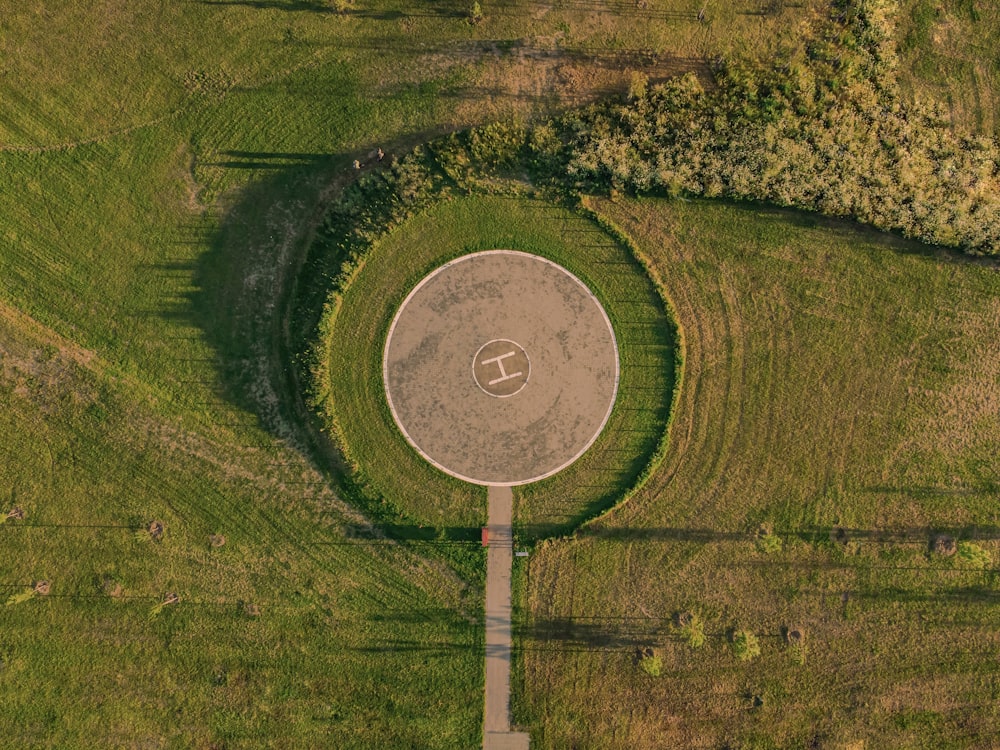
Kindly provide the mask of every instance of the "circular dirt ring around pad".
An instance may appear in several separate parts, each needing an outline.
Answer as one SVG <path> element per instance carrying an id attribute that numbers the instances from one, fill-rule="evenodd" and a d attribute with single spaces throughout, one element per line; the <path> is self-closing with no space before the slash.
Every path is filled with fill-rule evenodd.
<path id="1" fill-rule="evenodd" d="M 407 441 L 429 462 L 449 475 L 481 485 L 519 485 L 549 477 L 578 459 L 596 439 L 609 419 L 618 389 L 619 361 L 616 340 L 609 318 L 598 300 L 579 279 L 560 266 L 539 256 L 511 250 L 490 250 L 460 257 L 428 274 L 405 298 L 389 328 L 383 356 L 383 377 L 387 399 L 394 419 Z"/>

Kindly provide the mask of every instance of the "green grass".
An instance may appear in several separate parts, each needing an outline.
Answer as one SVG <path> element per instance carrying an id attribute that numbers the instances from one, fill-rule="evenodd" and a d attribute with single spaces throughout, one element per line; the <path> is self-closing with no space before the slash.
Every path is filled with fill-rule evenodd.
<path id="1" fill-rule="evenodd" d="M 0 734 L 17 746 L 374 746 L 467 747 L 479 742 L 482 658 L 479 589 L 439 561 L 373 538 L 362 518 L 335 495 L 336 480 L 317 468 L 286 391 L 279 343 L 281 290 L 332 186 L 352 177 L 350 162 L 380 143 L 395 152 L 430 133 L 495 116 L 538 111 L 599 92 L 618 74 L 598 58 L 556 53 L 542 65 L 520 62 L 521 39 L 545 34 L 567 18 L 577 46 L 596 44 L 608 29 L 635 25 L 629 15 L 603 14 L 597 28 L 583 28 L 590 9 L 570 8 L 538 21 L 526 5 L 514 5 L 474 28 L 457 19 L 384 3 L 362 7 L 372 15 L 338 18 L 296 4 L 76 5 L 29 3 L 5 9 L 0 25 L 0 98 L 0 331 L 0 501 L 25 508 L 28 517 L 0 527 L 0 584 L 4 603 L 44 577 L 53 592 L 1 609 Z M 690 17 L 659 26 L 663 48 L 677 48 L 694 26 Z M 167 526 L 162 543 L 141 542 L 134 533 L 155 518 Z M 726 22 L 767 38 L 734 9 Z M 181 598 L 150 620 L 150 611 L 172 590 Z M 123 587 L 120 600 L 103 593 L 106 578 Z M 209 549 L 208 534 L 226 535 L 226 547 Z M 550 95 L 559 64 L 571 75 Z M 246 617 L 241 601 L 260 607 L 260 617 Z M 605 71 L 592 86 L 587 70 Z"/>
<path id="2" fill-rule="evenodd" d="M 900 3 L 897 37 L 902 58 L 901 85 L 909 95 L 942 102 L 949 113 L 954 125 L 962 131 L 994 135 L 1000 134 L 1000 98 L 997 93 L 1000 76 L 1000 9 L 993 3 L 977 2 L 973 0 L 948 0 L 941 2 L 926 0 L 906 0 Z"/>
<path id="3" fill-rule="evenodd" d="M 623 200 L 594 203 L 648 255 L 676 311 L 685 347 L 683 386 L 673 419 L 664 466 L 627 505 L 579 531 L 576 539 L 544 544 L 531 561 L 519 634 L 523 668 L 519 720 L 532 728 L 533 747 L 774 746 L 878 744 L 890 747 L 979 747 L 1000 730 L 997 708 L 996 556 L 1000 548 L 996 454 L 1000 447 L 997 405 L 1000 278 L 992 269 L 844 225 L 781 212 L 703 202 Z M 930 555 L 929 542 L 936 531 L 945 531 L 987 553 L 945 558 Z M 632 660 L 638 647 L 655 647 L 669 681 L 640 680 Z M 727 634 L 737 627 L 756 635 L 762 655 L 748 663 L 734 661 Z M 701 613 L 706 645 L 694 651 L 672 621 L 678 612 Z M 808 631 L 808 653 L 784 644 L 785 627 Z M 784 542 L 766 554 L 757 547 L 762 525 Z"/>
<path id="4" fill-rule="evenodd" d="M 758 0 L 721 4 L 701 26 L 689 2 L 655 2 L 643 13 L 616 4 L 557 3 L 545 14 L 528 2 L 484 3 L 485 20 L 474 28 L 453 14 L 461 5 L 355 2 L 360 13 L 338 18 L 309 3 L 44 3 L 33 0 L 4 7 L 0 31 L 0 429 L 0 514 L 18 504 L 28 517 L 0 525 L 0 599 L 25 598 L 0 610 L 0 736 L 16 747 L 473 747 L 480 740 L 482 667 L 481 590 L 423 548 L 380 541 L 337 493 L 338 478 L 301 429 L 281 344 L 283 290 L 332 191 L 354 176 L 349 165 L 379 144 L 396 153 L 438 131 L 502 116 L 525 117 L 624 89 L 630 68 L 658 77 L 702 66 L 720 52 L 748 49 L 765 56 L 822 2 L 785 6 L 779 14 L 758 16 Z M 963 604 L 946 612 L 900 598 L 975 647 L 955 652 L 944 673 L 961 701 L 978 706 L 991 678 L 975 660 L 993 644 L 977 624 L 992 589 L 956 561 L 925 561 L 917 544 L 901 551 L 934 577 L 952 576 L 943 601 Z M 955 500 L 926 478 L 957 476 L 995 486 L 990 453 L 971 456 L 963 428 L 941 432 L 943 446 L 964 459 L 954 469 L 951 453 L 921 455 L 913 496 L 946 528 L 981 517 L 974 496 L 960 494 L 959 520 L 946 518 Z M 916 353 L 950 383 L 952 310 L 941 294 L 928 297 L 927 336 Z M 904 709 L 890 726 L 905 740 L 974 731 L 988 720 L 982 707 L 968 730 L 956 730 L 952 707 Z M 989 395 L 971 389 L 942 405 L 915 391 L 914 415 L 960 414 Z M 868 597 L 906 584 L 873 563 L 848 570 Z M 554 736 L 592 709 L 568 703 L 538 737 Z M 959 283 L 947 265 L 919 277 L 929 286 Z M 810 665 L 832 663 L 810 623 Z M 878 658 L 919 671 L 893 641 Z M 167 528 L 158 544 L 135 533 L 155 518 Z M 18 597 L 40 578 L 52 581 L 48 596 Z M 711 653 L 718 616 L 709 602 L 706 623 Z M 969 424 L 981 431 L 993 428 L 986 411 Z M 149 616 L 169 591 L 181 600 Z M 207 536 L 222 533 L 228 543 L 213 550 Z M 777 658 L 765 640 L 762 667 Z M 994 541 L 975 538 L 996 560 Z M 697 604 L 697 588 L 687 582 L 686 599 Z M 787 497 L 781 482 L 770 482 L 775 497 Z M 759 634 L 774 628 L 747 620 Z"/>
<path id="5" fill-rule="evenodd" d="M 287 737 L 288 746 L 323 744 L 360 748 L 378 744 L 471 744 L 478 734 L 482 644 L 477 618 L 451 576 L 390 545 L 345 539 L 343 530 L 353 519 L 307 463 L 248 427 L 226 444 L 188 429 L 177 419 L 135 398 L 142 385 L 108 373 L 101 361 L 5 308 L 0 324 L 5 355 L 0 432 L 4 437 L 0 481 L 7 503 L 23 508 L 27 517 L 3 524 L 0 567 L 4 601 L 42 579 L 51 580 L 51 592 L 0 609 L 5 636 L 1 650 L 2 735 L 19 746 L 131 745 L 155 738 L 174 746 L 220 743 L 244 747 Z M 154 518 L 166 526 L 161 542 L 135 532 Z M 434 714 L 421 696 L 430 691 L 442 697 L 442 713 Z M 181 601 L 150 617 L 167 592 L 178 592 Z M 227 545 L 212 550 L 207 536 L 223 532 Z M 246 614 L 250 603 L 261 610 L 256 618 Z M 122 587 L 112 597 L 106 579 Z"/>
<path id="6" fill-rule="evenodd" d="M 336 318 L 323 345 L 326 349 L 329 396 L 323 407 L 328 425 L 337 433 L 368 501 L 388 503 L 400 513 L 400 523 L 427 524 L 447 534 L 475 538 L 476 529 L 485 522 L 485 492 L 449 477 L 427 464 L 403 439 L 389 413 L 382 380 L 382 351 L 387 329 L 402 299 L 425 274 L 456 256 L 485 249 L 508 248 L 543 255 L 563 265 L 593 289 L 610 316 L 619 345 L 622 372 L 616 406 L 600 438 L 577 463 L 549 479 L 517 490 L 516 526 L 523 540 L 570 531 L 583 519 L 609 507 L 630 489 L 658 447 L 669 412 L 675 354 L 673 327 L 653 286 L 629 251 L 585 217 L 557 205 L 530 198 L 481 196 L 445 200 L 396 228 L 377 244 L 345 291 L 338 293 Z"/>
<path id="7" fill-rule="evenodd" d="M 1 734 L 17 746 L 337 746 L 472 746 L 478 741 L 481 722 L 482 642 L 477 590 L 440 565 L 365 533 L 365 521 L 338 499 L 289 422 L 290 407 L 278 396 L 272 343 L 282 268 L 309 229 L 321 191 L 350 164 L 345 152 L 407 128 L 438 127 L 436 99 L 418 91 L 374 99 L 334 44 L 317 57 L 315 45 L 272 47 L 274 11 L 192 5 L 184 10 L 183 29 L 156 26 L 150 41 L 142 23 L 112 18 L 146 64 L 130 64 L 122 47 L 111 53 L 122 69 L 88 64 L 84 37 L 51 32 L 78 64 L 14 77 L 21 97 L 5 97 L 0 234 L 0 402 L 0 499 L 26 509 L 28 518 L 2 525 L 0 576 L 4 602 L 40 578 L 52 580 L 52 594 L 2 608 Z M 197 46 L 191 66 L 236 70 L 233 89 L 172 87 L 163 83 L 185 59 L 184 46 Z M 133 532 L 155 518 L 165 522 L 164 542 L 140 542 Z M 29 54 L 58 61 L 62 51 L 28 34 Z M 317 16 L 310 30 L 335 42 L 344 35 Z M 119 113 L 106 99 L 144 95 L 151 97 Z M 118 581 L 124 593 L 113 600 L 99 586 L 106 577 Z M 178 592 L 181 601 L 149 616 L 168 591 Z M 226 547 L 210 550 L 208 534 L 225 533 Z M 26 9 L 4 23 L 29 22 L 32 9 Z M 261 615 L 249 618 L 242 602 L 258 606 Z M 50 110 L 45 103 L 58 98 L 66 109 Z"/>

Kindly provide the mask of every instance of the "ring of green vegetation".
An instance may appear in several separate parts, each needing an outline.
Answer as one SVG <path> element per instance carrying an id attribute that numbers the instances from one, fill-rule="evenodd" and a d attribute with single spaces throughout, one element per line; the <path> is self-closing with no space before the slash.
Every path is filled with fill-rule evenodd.
<path id="1" fill-rule="evenodd" d="M 521 536 L 530 539 L 566 532 L 620 500 L 638 482 L 661 447 L 673 396 L 676 360 L 676 328 L 658 291 L 631 250 L 580 212 L 542 200 L 518 196 L 477 196 L 440 200 L 377 240 L 329 299 L 321 322 L 314 392 L 323 394 L 318 405 L 324 427 L 332 433 L 353 470 L 352 482 L 367 504 L 386 505 L 400 515 L 401 521 L 446 530 L 470 530 L 482 525 L 485 514 L 485 490 L 445 475 L 424 461 L 405 441 L 391 417 L 382 386 L 382 353 L 388 326 L 406 294 L 430 271 L 460 255 L 501 246 L 547 257 L 574 273 L 594 292 L 607 311 L 619 341 L 622 377 L 616 406 L 602 434 L 585 455 L 567 469 L 542 482 L 519 489 L 517 515 Z"/>

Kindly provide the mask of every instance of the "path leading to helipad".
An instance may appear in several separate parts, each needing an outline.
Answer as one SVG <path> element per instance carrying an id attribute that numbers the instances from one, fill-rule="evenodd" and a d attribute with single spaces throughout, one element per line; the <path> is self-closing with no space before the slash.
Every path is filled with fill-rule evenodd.
<path id="1" fill-rule="evenodd" d="M 488 541 L 485 614 L 486 618 L 486 634 L 484 732 L 483 750 L 528 750 L 529 736 L 525 733 L 510 732 L 510 725 L 511 601 L 512 537 L 512 489 L 508 486 L 489 486 L 488 491 Z"/>

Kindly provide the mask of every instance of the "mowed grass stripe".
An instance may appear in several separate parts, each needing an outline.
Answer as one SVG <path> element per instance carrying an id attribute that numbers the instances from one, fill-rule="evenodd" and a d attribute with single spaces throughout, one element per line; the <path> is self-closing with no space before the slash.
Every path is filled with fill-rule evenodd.
<path id="1" fill-rule="evenodd" d="M 997 343 L 991 332 L 1000 284 L 994 271 L 833 222 L 789 221 L 788 214 L 714 204 L 641 200 L 598 204 L 651 257 L 677 312 L 685 343 L 684 380 L 664 466 L 628 504 L 578 532 L 576 540 L 547 545 L 532 559 L 527 615 L 521 634 L 526 679 L 522 718 L 533 722 L 533 743 L 545 748 L 586 741 L 608 747 L 656 747 L 725 741 L 786 747 L 815 740 L 917 746 L 928 737 L 954 747 L 976 747 L 996 735 L 998 718 L 992 698 L 1000 641 L 993 624 L 998 594 L 993 574 L 1000 554 L 999 476 L 982 461 L 998 449 L 1000 432 L 993 394 Z M 958 555 L 951 559 L 929 554 L 932 533 L 948 532 L 986 551 L 985 571 Z M 757 634 L 763 654 L 747 664 L 733 658 L 727 636 L 737 626 Z M 673 618 L 687 610 L 705 619 L 706 646 L 694 651 L 682 639 Z M 635 662 L 636 649 L 654 647 L 670 679 L 651 679 Z M 807 632 L 804 662 L 786 645 L 782 629 L 795 626 Z M 760 545 L 761 526 L 780 538 L 780 548 L 767 554 Z M 612 698 L 633 708 L 628 714 L 600 709 Z M 571 717 L 567 722 L 540 721 L 554 712 Z"/>
<path id="2" fill-rule="evenodd" d="M 56 346 L 47 347 L 33 337 L 46 332 L 26 318 L 5 319 L 5 364 L 2 398 L 8 408 L 0 424 L 7 452 L 37 448 L 39 438 L 47 438 L 53 452 L 51 462 L 40 456 L 29 481 L 15 471 L 12 500 L 27 509 L 27 519 L 0 526 L 0 580 L 5 600 L 43 577 L 51 582 L 50 595 L 0 609 L 7 631 L 19 636 L 4 643 L 0 681 L 8 700 L 0 722 L 4 736 L 21 746 L 46 741 L 74 744 L 80 735 L 99 736 L 114 744 L 150 734 L 215 741 L 224 736 L 251 738 L 294 730 L 302 737 L 362 748 L 370 741 L 446 747 L 469 744 L 478 731 L 481 658 L 475 652 L 480 628 L 449 605 L 461 603 L 454 584 L 409 554 L 378 544 L 315 544 L 344 538 L 335 505 L 319 510 L 292 492 L 228 473 L 195 443 L 161 444 L 156 410 L 131 403 L 142 392 L 105 373 L 99 358 L 85 369 Z M 440 644 L 410 677 L 399 674 L 411 651 L 370 664 L 371 654 L 394 653 L 396 643 Z M 448 719 L 420 719 L 403 727 L 382 716 L 418 713 L 427 692 L 442 696 Z M 153 517 L 164 521 L 167 531 L 159 544 L 135 534 Z M 343 712 L 335 727 L 310 719 L 333 699 Z M 169 590 L 179 593 L 182 601 L 151 618 L 153 607 Z M 221 531 L 228 537 L 225 548 L 210 550 L 206 534 Z M 350 723 L 363 710 L 370 724 L 360 735 Z M 101 588 L 106 577 L 123 588 L 119 599 Z M 354 637 L 331 640 L 329 630 L 335 624 Z M 242 601 L 260 607 L 260 618 L 249 618 Z M 175 707 L 191 722 L 163 719 Z M 21 457 L 3 466 L 33 468 Z M 100 697 L 117 695 L 113 711 Z M 298 469 L 278 466 L 277 479 Z M 63 526 L 74 521 L 96 525 L 88 528 Z M 35 387 L 29 367 L 47 388 Z M 245 469 L 267 475 L 266 465 Z M 248 643 L 247 630 L 260 634 Z"/>

